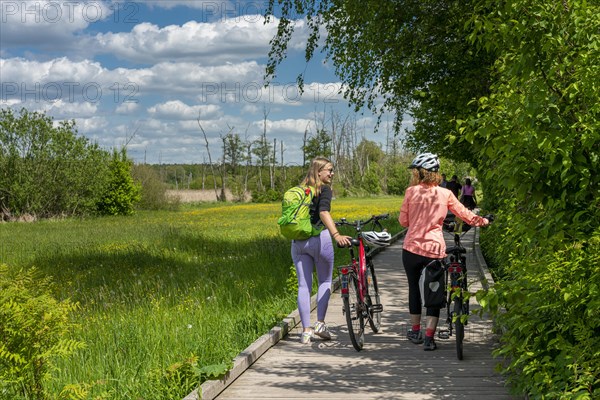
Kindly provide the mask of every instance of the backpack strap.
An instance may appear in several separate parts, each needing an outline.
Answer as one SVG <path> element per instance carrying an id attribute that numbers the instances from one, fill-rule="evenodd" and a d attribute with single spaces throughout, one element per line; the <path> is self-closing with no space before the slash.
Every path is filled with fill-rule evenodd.
<path id="1" fill-rule="evenodd" d="M 311 203 L 314 197 L 314 188 L 311 186 L 297 186 L 297 187 L 302 189 L 304 196 L 301 200 L 301 204 L 297 208 L 294 214 L 293 219 L 295 219 L 297 215 L 300 210 L 300 207 L 305 204 L 305 202 L 306 198 L 310 196 L 310 198 L 307 204 Z M 308 188 L 308 192 L 307 194 L 307 190 Z"/>

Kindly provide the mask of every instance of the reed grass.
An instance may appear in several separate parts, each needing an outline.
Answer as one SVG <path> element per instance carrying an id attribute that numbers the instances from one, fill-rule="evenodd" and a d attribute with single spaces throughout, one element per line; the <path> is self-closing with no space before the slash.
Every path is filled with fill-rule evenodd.
<path id="1" fill-rule="evenodd" d="M 55 375 L 53 390 L 58 396 L 65 387 L 62 396 L 101 399 L 157 399 L 182 398 L 199 381 L 172 373 L 189 364 L 196 368 L 215 365 L 226 366 L 242 350 L 280 321 L 296 307 L 296 294 L 286 288 L 291 266 L 290 243 L 279 235 L 275 222 L 280 212 L 280 204 L 210 204 L 185 206 L 179 211 L 142 212 L 130 217 L 111 217 L 83 220 L 41 221 L 29 224 L 13 223 L 0 225 L 0 262 L 16 268 L 35 266 L 57 283 L 56 298 L 69 298 L 79 304 L 79 312 L 74 316 L 79 328 L 72 332 L 73 337 L 86 342 L 86 347 L 61 365 Z M 396 213 L 387 224 L 392 232 L 400 230 L 396 219 L 400 201 L 397 197 L 360 199 L 336 199 L 333 204 L 333 219 L 344 217 L 350 220 L 384 212 Z M 338 253 L 337 260 L 343 263 L 346 253 Z"/>

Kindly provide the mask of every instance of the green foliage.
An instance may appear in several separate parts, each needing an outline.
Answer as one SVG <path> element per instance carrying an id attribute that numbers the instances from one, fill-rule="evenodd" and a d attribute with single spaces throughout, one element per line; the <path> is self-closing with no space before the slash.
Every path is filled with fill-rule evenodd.
<path id="1" fill-rule="evenodd" d="M 247 144 L 243 142 L 239 135 L 230 132 L 222 137 L 223 147 L 223 160 L 224 168 L 228 167 L 230 173 L 234 174 L 238 173 L 237 169 L 242 162 L 246 160 L 245 151 Z"/>
<path id="2" fill-rule="evenodd" d="M 258 192 L 254 194 L 253 193 L 252 202 L 259 203 L 267 203 L 271 202 L 280 201 L 283 199 L 283 191 L 279 191 L 272 189 L 268 189 L 264 192 Z"/>
<path id="3" fill-rule="evenodd" d="M 141 188 L 140 196 L 140 200 L 137 206 L 140 209 L 147 210 L 174 209 L 178 207 L 178 203 L 177 200 L 168 198 L 167 193 L 167 184 L 162 181 L 157 171 L 149 165 L 142 164 L 138 165 L 133 165 L 131 172 L 134 181 L 138 182 Z"/>
<path id="4" fill-rule="evenodd" d="M 385 158 L 385 154 L 378 144 L 372 141 L 363 138 L 354 151 L 356 160 L 361 163 L 368 166 L 373 163 L 378 164 Z"/>
<path id="5" fill-rule="evenodd" d="M 198 356 L 192 355 L 182 361 L 173 364 L 164 370 L 160 370 L 154 371 L 154 375 L 151 380 L 153 398 L 164 400 L 179 400 L 186 396 L 191 392 L 200 384 L 205 381 L 211 379 L 219 379 L 234 366 L 232 362 L 211 365 L 200 367 L 198 364 Z"/>
<path id="6" fill-rule="evenodd" d="M 377 195 L 382 192 L 381 183 L 382 169 L 376 164 L 372 164 L 370 168 L 366 172 L 362 178 L 361 184 L 361 188 L 365 190 L 368 194 L 373 195 Z"/>
<path id="7" fill-rule="evenodd" d="M 57 359 L 66 358 L 84 346 L 83 342 L 69 338 L 74 325 L 68 316 L 78 307 L 68 300 L 57 301 L 52 295 L 50 278 L 43 278 L 36 269 L 22 270 L 10 270 L 7 265 L 0 264 L 0 394 L 2 398 L 20 399 L 18 398 L 41 399 L 50 398 L 47 387 L 54 375 Z"/>
<path id="8" fill-rule="evenodd" d="M 488 2 L 489 14 L 472 18 L 473 38 L 483 47 L 493 47 L 499 56 L 494 68 L 494 80 L 490 95 L 478 99 L 479 113 L 459 126 L 466 139 L 477 145 L 484 163 L 485 181 L 496 182 L 494 196 L 515 198 L 519 205 L 513 212 L 526 213 L 542 209 L 551 217 L 540 220 L 527 218 L 523 221 L 540 241 L 559 233 L 567 237 L 575 237 L 580 234 L 587 235 L 600 224 L 600 92 L 598 84 L 600 73 L 600 38 L 597 31 L 600 21 L 600 4 L 582 1 L 558 2 L 530 2 L 522 0 L 506 2 L 501 9 L 493 7 L 494 2 Z"/>
<path id="9" fill-rule="evenodd" d="M 293 294 L 297 294 L 298 290 L 298 280 L 297 275 L 296 268 L 294 264 L 292 264 L 289 269 L 289 275 L 286 281 L 286 291 L 289 293 Z"/>
<path id="10" fill-rule="evenodd" d="M 332 146 L 332 138 L 331 134 L 324 129 L 320 129 L 316 134 L 310 136 L 306 141 L 302 149 L 304 153 L 307 164 L 314 158 L 318 156 L 326 157 L 327 158 L 331 157 L 332 153 L 331 144 Z"/>
<path id="11" fill-rule="evenodd" d="M 406 166 L 398 163 L 393 165 L 387 181 L 387 190 L 388 194 L 398 195 L 402 195 L 409 184 L 410 178 L 410 173 Z"/>
<path id="12" fill-rule="evenodd" d="M 134 212 L 136 203 L 141 199 L 141 184 L 134 182 L 131 171 L 133 163 L 127 159 L 126 150 L 124 147 L 119 154 L 115 149 L 109 166 L 109 180 L 104 192 L 98 204 L 98 212 L 102 215 L 130 215 Z"/>
<path id="13" fill-rule="evenodd" d="M 1 109 L 0 114 L 0 211 L 13 215 L 31 214 L 39 216 L 72 215 L 88 214 L 95 211 L 96 203 L 104 187 L 107 170 L 108 154 L 95 144 L 90 144 L 88 140 L 77 136 L 74 121 L 64 121 L 54 126 L 53 119 L 42 113 L 28 111 L 23 108 L 18 115 L 11 109 Z"/>
<path id="14" fill-rule="evenodd" d="M 277 33 L 272 40 L 266 72 L 267 79 L 274 77 L 277 67 L 286 56 L 287 46 L 293 34 L 295 19 L 306 17 L 309 32 L 305 56 L 308 62 L 320 44 L 343 84 L 343 95 L 358 110 L 365 107 L 381 115 L 385 110 L 395 113 L 395 127 L 397 132 L 403 130 L 402 121 L 407 110 L 416 121 L 413 130 L 407 131 L 407 145 L 415 150 L 425 149 L 463 161 L 477 161 L 472 148 L 467 143 L 452 143 L 445 138 L 453 131 L 452 120 L 464 118 L 476 111 L 476 105 L 469 105 L 470 100 L 488 93 L 490 81 L 489 67 L 495 59 L 486 50 L 478 50 L 466 40 L 468 33 L 464 26 L 478 1 L 421 1 L 351 0 L 340 2 L 333 0 L 318 1 L 314 0 L 305 1 L 283 0 L 269 3 L 267 17 L 276 12 L 280 18 Z M 303 72 L 299 72 L 298 83 L 303 84 Z M 327 31 L 327 37 L 320 41 L 322 31 Z"/>
<path id="15" fill-rule="evenodd" d="M 484 1 L 470 18 L 471 40 L 482 48 L 497 53 L 489 95 L 477 99 L 478 113 L 465 121 L 458 121 L 458 134 L 478 150 L 486 192 L 486 204 L 497 206 L 500 224 L 491 228 L 489 233 L 496 236 L 485 245 L 499 281 L 494 292 L 480 295 L 488 305 L 504 307 L 507 312 L 497 315 L 505 331 L 498 354 L 508 358 L 506 370 L 513 385 L 533 398 L 596 398 L 600 396 L 598 340 L 600 332 L 598 248 L 600 217 L 600 95 L 598 83 L 600 71 L 600 3 L 579 0 L 558 2 L 534 2 L 514 0 L 502 3 Z"/>
<path id="16" fill-rule="evenodd" d="M 497 320 L 503 329 L 502 345 L 495 353 L 509 360 L 505 370 L 510 373 L 508 379 L 513 384 L 516 391 L 528 393 L 532 399 L 559 398 L 564 399 L 597 398 L 600 394 L 600 285 L 600 230 L 596 230 L 590 238 L 561 246 L 557 251 L 550 245 L 532 249 L 528 257 L 516 258 L 510 261 L 510 268 L 504 268 L 504 277 L 493 292 L 478 294 L 481 304 L 496 312 Z M 507 307 L 507 312 L 497 312 L 499 304 Z M 512 240 L 507 234 L 502 244 L 509 244 Z"/>

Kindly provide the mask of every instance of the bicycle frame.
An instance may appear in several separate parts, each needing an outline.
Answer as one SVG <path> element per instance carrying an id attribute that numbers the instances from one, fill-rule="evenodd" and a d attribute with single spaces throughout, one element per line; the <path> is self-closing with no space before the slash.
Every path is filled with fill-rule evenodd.
<path id="1" fill-rule="evenodd" d="M 363 240 L 360 234 L 358 239 L 354 239 L 351 247 L 349 248 L 351 264 L 349 266 L 341 267 L 340 271 L 342 278 L 342 285 L 341 294 L 344 298 L 348 296 L 347 275 L 353 272 L 357 276 L 359 287 L 359 297 L 361 301 L 364 301 L 366 292 L 366 282 L 365 278 L 366 274 L 366 253 Z M 353 246 L 357 246 L 359 255 L 358 260 L 355 256 Z M 345 277 L 346 284 L 344 286 L 344 275 Z M 354 244 L 356 240 L 359 244 Z"/>
<path id="2" fill-rule="evenodd" d="M 364 332 L 365 320 L 368 322 L 374 332 L 378 332 L 380 328 L 380 314 L 384 307 L 379 302 L 378 288 L 373 265 L 362 236 L 362 227 L 371 222 L 383 229 L 378 221 L 389 216 L 385 215 L 374 216 L 367 221 L 348 222 L 344 219 L 336 223 L 336 226 L 347 225 L 352 226 L 357 232 L 356 238 L 352 239 L 349 249 L 350 255 L 350 263 L 339 268 L 341 284 L 341 295 L 344 303 L 343 310 L 345 314 L 352 343 L 358 352 L 362 349 L 364 342 Z M 358 258 L 355 253 L 354 247 L 358 247 Z"/>
<path id="3" fill-rule="evenodd" d="M 353 226 L 357 232 L 357 237 L 351 241 L 351 245 L 349 248 L 351 264 L 353 270 L 358 278 L 360 300 L 364 301 L 367 291 L 367 283 L 366 279 L 367 271 L 367 254 L 363 239 L 361 235 L 362 227 L 370 223 L 376 224 L 378 228 L 383 229 L 379 220 L 386 218 L 390 215 L 386 214 L 381 214 L 383 215 L 374 216 L 366 221 L 362 221 L 358 220 L 353 223 L 348 222 L 344 219 L 342 219 L 338 222 L 336 222 L 336 226 L 341 226 L 346 225 Z M 341 275 L 347 275 L 350 271 L 347 266 L 339 268 Z M 348 290 L 347 286 L 344 288 L 342 277 L 342 296 L 348 296 Z M 353 247 L 358 247 L 358 260 L 355 256 Z"/>
<path id="4" fill-rule="evenodd" d="M 455 246 L 451 247 L 446 250 L 447 257 L 443 261 L 445 272 L 446 285 L 447 291 L 447 300 L 446 304 L 447 312 L 447 317 L 446 321 L 448 326 L 447 330 L 440 330 L 437 336 L 443 339 L 447 339 L 455 333 L 456 339 L 457 359 L 463 360 L 463 350 L 464 328 L 466 322 L 463 318 L 469 314 L 469 303 L 468 296 L 464 296 L 467 291 L 467 270 L 465 254 L 466 250 L 461 243 L 461 238 L 469 229 L 462 231 L 462 226 L 459 225 L 459 231 L 454 230 L 455 226 L 453 224 L 451 233 L 453 233 Z"/>

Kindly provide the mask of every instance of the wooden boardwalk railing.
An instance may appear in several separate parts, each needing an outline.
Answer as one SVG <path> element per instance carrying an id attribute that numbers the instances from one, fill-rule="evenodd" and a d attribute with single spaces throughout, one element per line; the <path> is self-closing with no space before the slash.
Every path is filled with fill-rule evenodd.
<path id="1" fill-rule="evenodd" d="M 362 352 L 355 351 L 348 336 L 339 292 L 333 292 L 326 319 L 334 336 L 332 341 L 315 340 L 308 346 L 299 343 L 301 329 L 297 313 L 289 315 L 289 329 L 275 329 L 257 341 L 235 360 L 236 367 L 223 380 L 205 382 L 200 389 L 187 396 L 185 400 L 202 399 L 325 399 L 329 400 L 374 399 L 513 399 L 502 379 L 493 369 L 498 361 L 492 358 L 491 353 L 497 342 L 490 320 L 471 316 L 465 331 L 464 357 L 462 361 L 457 360 L 454 339 L 442 340 L 437 338 L 438 350 L 431 352 L 424 352 L 422 345 L 413 345 L 405 337 L 409 324 L 406 281 L 401 259 L 401 240 L 376 255 L 374 260 L 384 307 L 381 333 L 375 334 L 368 330 Z M 475 229 L 464 236 L 463 243 L 466 247 L 471 291 L 479 290 L 482 284 L 493 284 L 482 257 L 478 254 L 477 233 Z M 478 308 L 472 299 L 471 309 Z M 336 265 L 345 261 L 338 259 Z M 446 317 L 443 310 L 441 320 Z"/>

